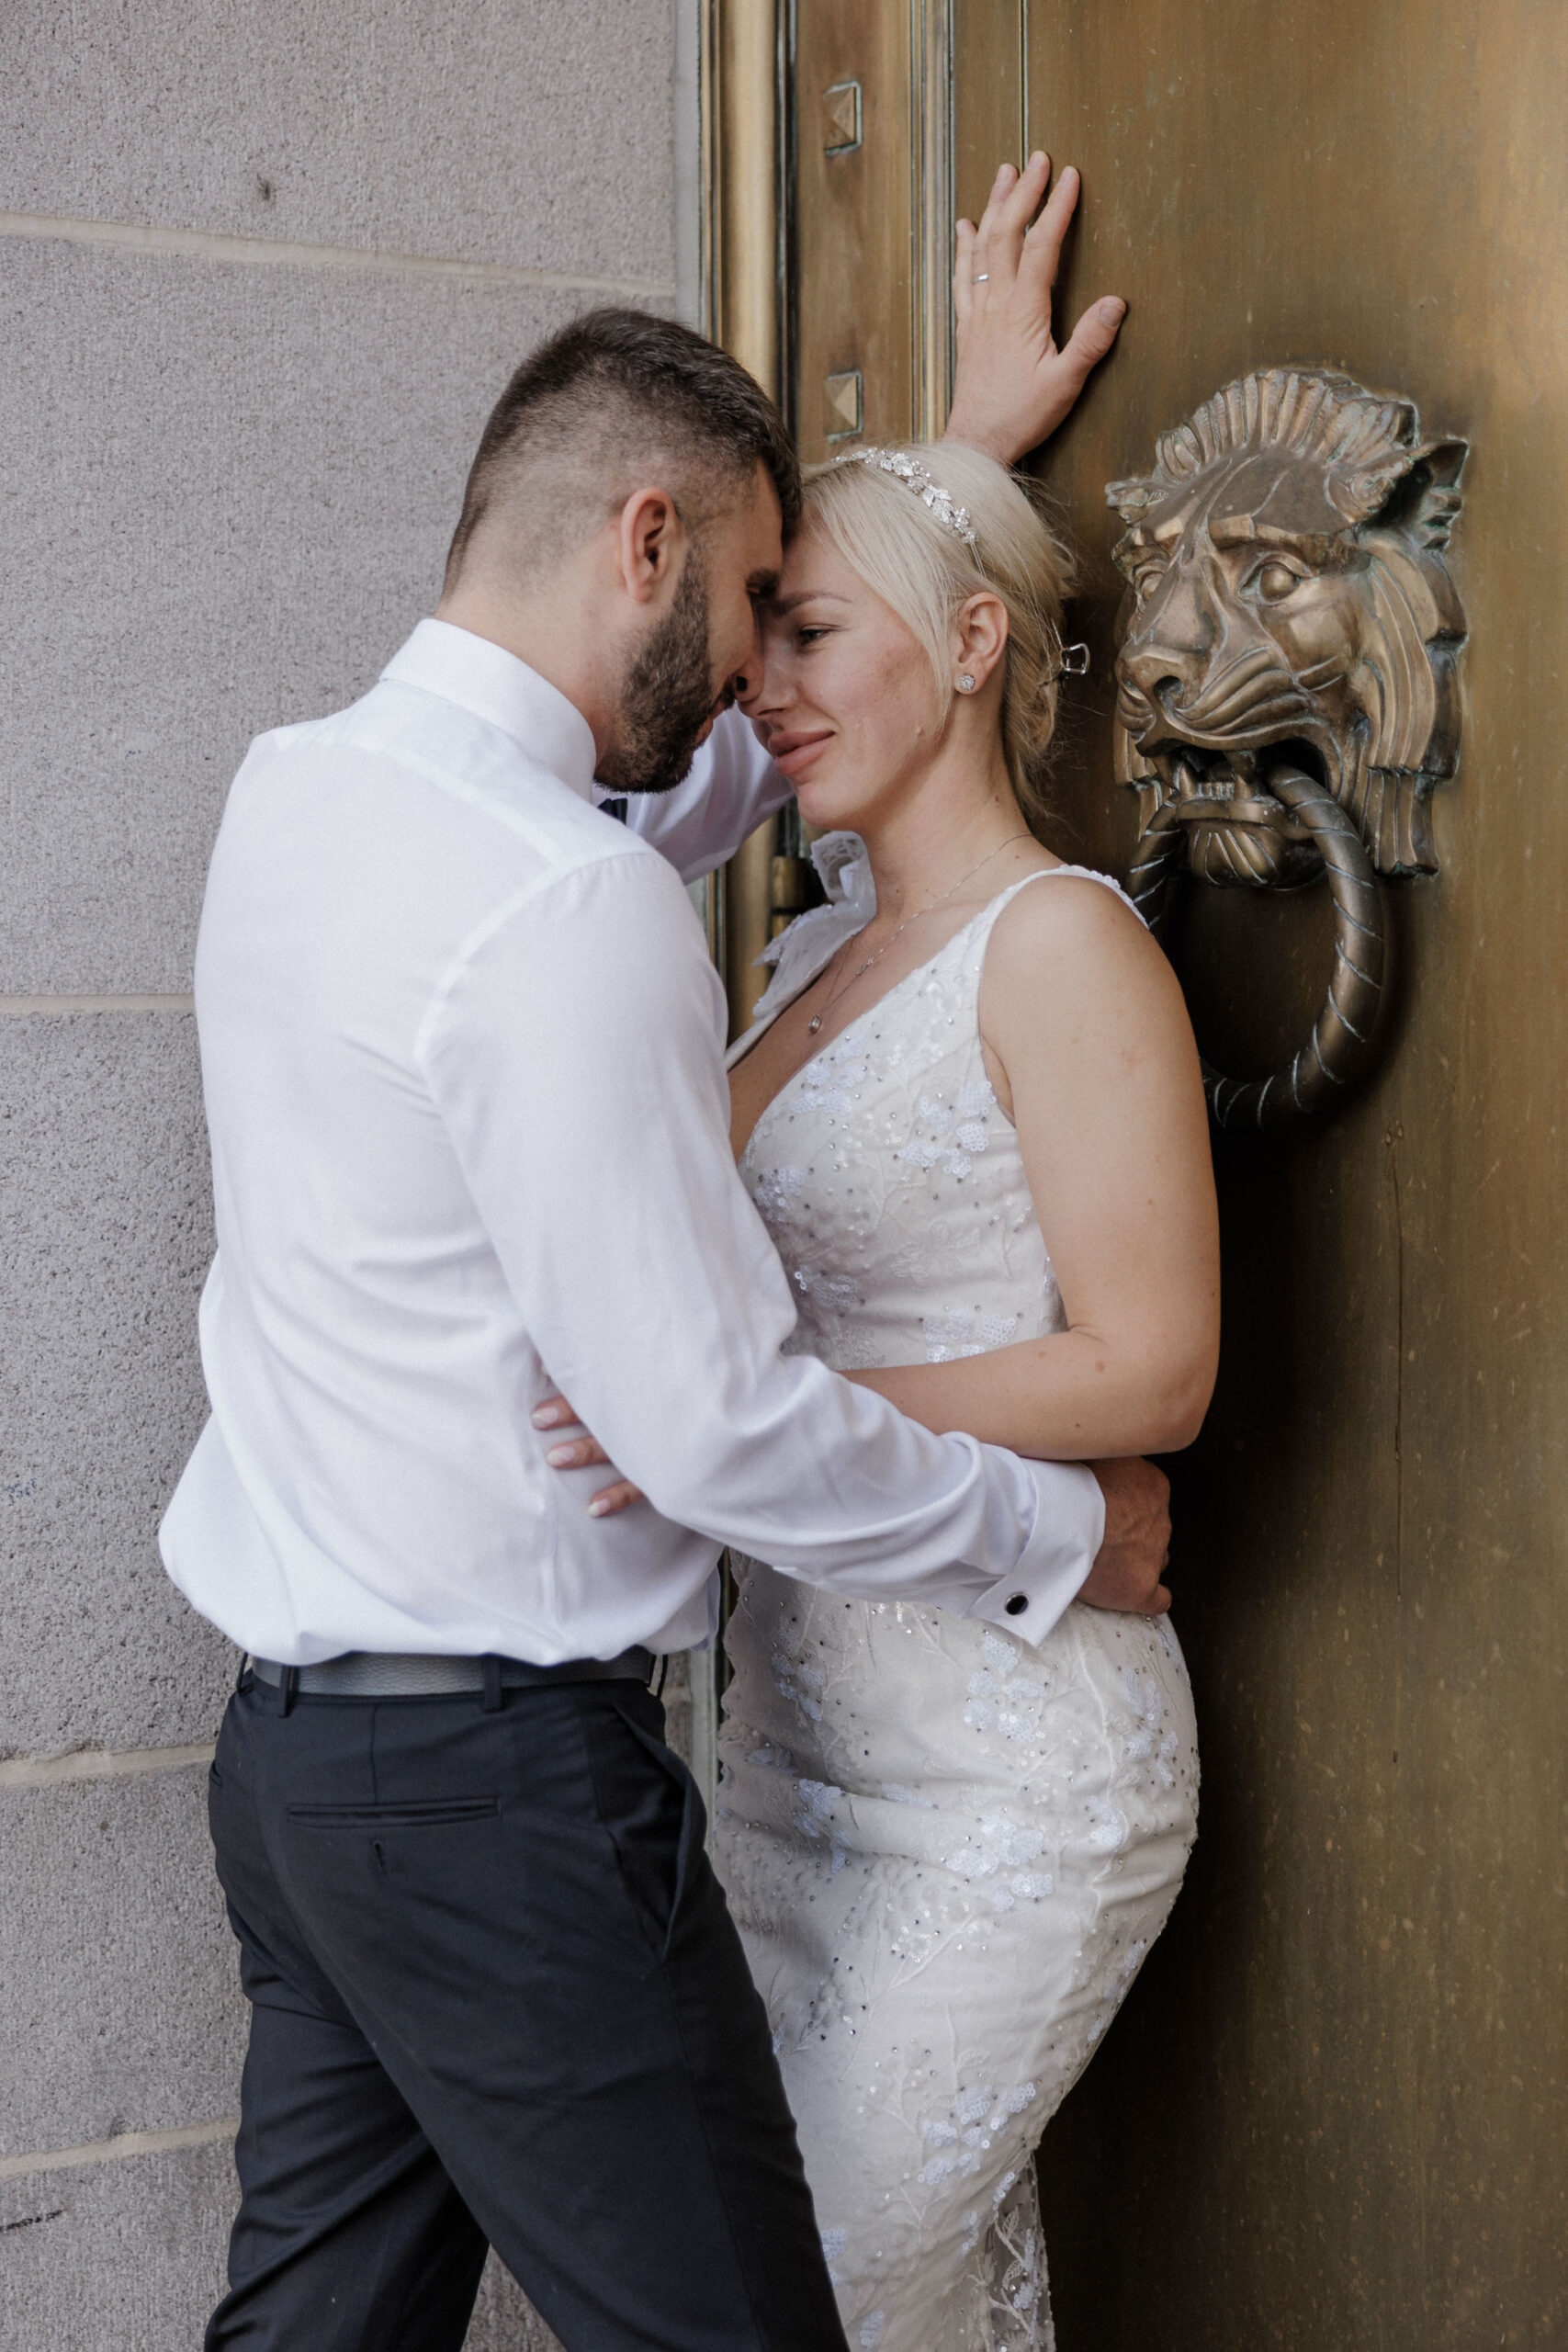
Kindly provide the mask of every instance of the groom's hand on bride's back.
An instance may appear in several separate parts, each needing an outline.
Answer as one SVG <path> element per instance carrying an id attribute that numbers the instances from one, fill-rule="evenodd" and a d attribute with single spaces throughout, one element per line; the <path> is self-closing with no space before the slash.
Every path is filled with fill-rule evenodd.
<path id="1" fill-rule="evenodd" d="M 1171 1531 L 1168 1480 L 1148 1461 L 1134 1458 L 1090 1463 L 1105 1499 L 1105 1529 L 1101 1546 L 1089 1575 L 1077 1597 L 1082 1601 L 1102 1609 L 1147 1614 L 1162 1614 L 1170 1608 L 1170 1593 L 1161 1579 L 1168 1557 Z"/>

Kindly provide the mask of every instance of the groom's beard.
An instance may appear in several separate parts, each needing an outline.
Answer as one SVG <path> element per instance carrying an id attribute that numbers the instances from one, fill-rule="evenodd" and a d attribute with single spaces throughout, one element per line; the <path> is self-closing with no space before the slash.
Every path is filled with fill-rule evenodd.
<path id="1" fill-rule="evenodd" d="M 711 681 L 707 598 L 704 569 L 694 548 L 689 555 L 669 612 L 651 632 L 628 669 L 623 684 L 616 739 L 599 763 L 599 779 L 627 793 L 663 793 L 681 783 L 689 771 L 701 731 L 712 714 L 715 698 Z"/>

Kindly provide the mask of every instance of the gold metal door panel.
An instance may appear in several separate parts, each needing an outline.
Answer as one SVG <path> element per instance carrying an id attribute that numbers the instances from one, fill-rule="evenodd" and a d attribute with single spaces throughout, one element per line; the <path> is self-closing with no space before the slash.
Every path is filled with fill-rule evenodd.
<path id="1" fill-rule="evenodd" d="M 1068 694 L 1058 775 L 1061 850 L 1125 874 L 1137 838 L 1137 797 L 1114 782 L 1111 666 L 1119 597 L 1105 484 L 1146 469 L 1153 435 L 1253 368 L 1316 365 L 1416 400 L 1429 425 L 1472 442 L 1452 569 L 1468 623 L 1461 763 L 1432 807 L 1440 876 L 1388 891 L 1390 1007 L 1377 1066 L 1337 1117 L 1282 1136 L 1215 1138 L 1227 1261 L 1221 1385 L 1201 1444 L 1177 1464 L 1177 1618 L 1198 1686 L 1205 1768 L 1203 1827 L 1188 1889 L 1121 2018 L 1047 2138 L 1043 2171 L 1061 2352 L 1464 2352 L 1483 2345 L 1567 2346 L 1568 2049 L 1564 1614 L 1568 1271 L 1562 1084 L 1568 1049 L 1568 797 L 1558 782 L 1568 713 L 1561 510 L 1568 482 L 1568 170 L 1560 122 L 1568 15 L 1559 2 L 1195 0 L 799 0 L 795 23 L 794 393 L 807 457 L 828 455 L 825 379 L 860 369 L 868 436 L 941 419 L 942 220 L 981 209 L 995 161 L 1037 143 L 1084 171 L 1086 205 L 1064 266 L 1062 320 L 1111 289 L 1132 303 L 1120 345 L 1041 468 L 1079 549 L 1093 675 Z M 1321 1001 L 1335 934 L 1328 896 L 1190 890 L 1173 948 L 1201 1039 L 1226 1069 L 1261 1075 L 1295 1047 Z M 863 144 L 834 158 L 823 92 L 860 81 Z M 761 9 L 719 6 L 760 52 Z"/>
<path id="2" fill-rule="evenodd" d="M 910 29 L 908 7 L 845 6 L 838 0 L 798 0 L 795 20 L 794 133 L 797 220 L 807 224 L 809 263 L 795 302 L 795 398 L 796 439 L 804 460 L 817 463 L 854 441 L 838 437 L 853 420 L 829 403 L 828 379 L 858 374 L 863 392 L 858 435 L 870 440 L 908 435 L 912 414 L 911 173 L 908 134 Z M 841 136 L 824 94 L 851 81 L 860 85 L 861 140 L 852 150 L 827 152 Z"/>
<path id="3" fill-rule="evenodd" d="M 1121 345 L 1042 469 L 1083 556 L 1078 622 L 1096 668 L 1069 698 L 1058 781 L 1062 850 L 1125 873 L 1137 834 L 1136 798 L 1113 782 L 1111 663 L 1119 593 L 1104 486 L 1145 467 L 1152 435 L 1254 368 L 1319 365 L 1417 401 L 1428 423 L 1473 444 L 1452 566 L 1469 623 L 1462 763 L 1433 806 L 1441 876 L 1389 892 L 1391 1022 L 1363 1092 L 1318 1130 L 1216 1141 L 1226 1244 L 1226 1334 L 1220 1389 L 1201 1445 L 1178 1466 L 1178 1619 L 1198 1683 L 1205 1758 L 1204 1825 L 1188 1890 L 1120 2021 L 1048 2137 L 1043 2171 L 1062 2352 L 1467 2351 L 1472 2345 L 1565 2346 L 1563 2098 L 1568 2007 L 1562 1731 L 1568 1188 L 1562 1174 L 1568 800 L 1556 781 L 1567 721 L 1560 510 L 1568 470 L 1563 11 L 1556 0 L 1431 7 L 1334 0 L 799 0 L 795 24 L 794 393 L 807 457 L 829 455 L 825 379 L 861 371 L 865 434 L 898 435 L 942 415 L 942 221 L 981 208 L 996 158 L 1038 144 L 1084 170 L 1087 205 L 1064 270 L 1063 318 L 1107 289 L 1132 302 Z M 1278 897 L 1190 890 L 1174 950 L 1202 1039 L 1227 1069 L 1262 1073 L 1295 1045 L 1320 1001 L 1335 933 L 1325 892 Z M 834 132 L 823 92 L 861 83 L 862 147 Z M 760 56 L 775 16 L 733 4 L 717 12 Z M 953 58 L 950 154 L 937 153 L 948 96 L 932 73 L 946 43 Z"/>
<path id="4" fill-rule="evenodd" d="M 999 162 L 1021 164 L 1029 153 L 1027 9 L 1013 0 L 953 0 L 951 10 L 952 104 L 951 110 L 953 215 L 978 221 Z"/>
<path id="5" fill-rule="evenodd" d="M 1204 1827 L 1186 1894 L 1124 2016 L 1045 2143 L 1047 2221 L 1063 2352 L 1375 2346 L 1382 2352 L 1566 2343 L 1568 1909 L 1563 1889 L 1564 1494 L 1568 1475 L 1568 1191 L 1562 1173 L 1568 800 L 1557 783 L 1568 705 L 1558 652 L 1567 626 L 1558 515 L 1567 472 L 1563 11 L 1544 0 L 1499 7 L 1153 0 L 1028 10 L 1029 138 L 1085 172 L 1087 208 L 1065 275 L 1066 311 L 1112 288 L 1132 303 L 1120 348 L 1043 465 L 1085 560 L 1078 626 L 1096 653 L 1060 773 L 1065 847 L 1125 872 L 1138 811 L 1111 782 L 1114 578 L 1104 484 L 1145 467 L 1152 434 L 1253 368 L 1315 363 L 1404 394 L 1473 447 L 1453 567 L 1469 618 L 1462 763 L 1433 804 L 1441 876 L 1390 891 L 1393 1035 L 1365 1091 L 1321 1131 L 1216 1142 L 1226 1246 L 1226 1331 L 1220 1389 L 1201 1445 L 1178 1466 L 1177 1617 L 1195 1670 L 1205 1758 Z M 1266 902 L 1241 892 L 1191 891 L 1179 957 L 1203 1041 L 1226 1066 L 1266 1070 L 1319 1000 L 1328 951 L 1323 893 Z M 964 45 L 956 50 L 956 121 L 995 113 L 995 86 L 971 94 Z"/>

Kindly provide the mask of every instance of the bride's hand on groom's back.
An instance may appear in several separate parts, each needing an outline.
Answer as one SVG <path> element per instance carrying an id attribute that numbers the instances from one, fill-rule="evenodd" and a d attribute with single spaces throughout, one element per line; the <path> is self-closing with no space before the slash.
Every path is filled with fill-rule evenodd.
<path id="1" fill-rule="evenodd" d="M 1078 1600 L 1101 1609 L 1147 1614 L 1162 1614 L 1170 1608 L 1170 1593 L 1161 1579 L 1168 1557 L 1171 1531 L 1168 1480 L 1152 1463 L 1137 1458 L 1100 1461 L 1089 1464 L 1103 1491 L 1106 1510 L 1104 1539 L 1089 1575 L 1078 1594 Z"/>
<path id="2" fill-rule="evenodd" d="M 615 1469 L 610 1458 L 595 1438 L 583 1428 L 568 1399 L 558 1395 L 547 1398 L 532 1414 L 533 1428 L 544 1433 L 557 1429 L 571 1431 L 548 1449 L 545 1459 L 549 1466 L 561 1471 L 604 1464 Z M 600 1517 L 614 1515 L 646 1498 L 642 1491 L 629 1480 L 617 1476 L 593 1495 L 587 1505 L 589 1514 Z"/>

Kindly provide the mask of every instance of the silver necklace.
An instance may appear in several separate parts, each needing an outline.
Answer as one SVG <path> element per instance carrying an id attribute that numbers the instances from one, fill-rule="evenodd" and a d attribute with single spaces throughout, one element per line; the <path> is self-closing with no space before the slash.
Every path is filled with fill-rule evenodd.
<path id="1" fill-rule="evenodd" d="M 821 1029 L 826 1016 L 850 987 L 885 956 L 909 924 L 925 914 L 939 910 L 971 878 L 1013 841 L 1032 838 L 1025 829 L 1007 838 L 958 878 L 951 888 L 929 906 L 918 910 L 898 925 L 881 947 L 863 962 L 835 988 L 822 1010 L 808 1021 L 806 1034 L 815 1036 Z"/>

